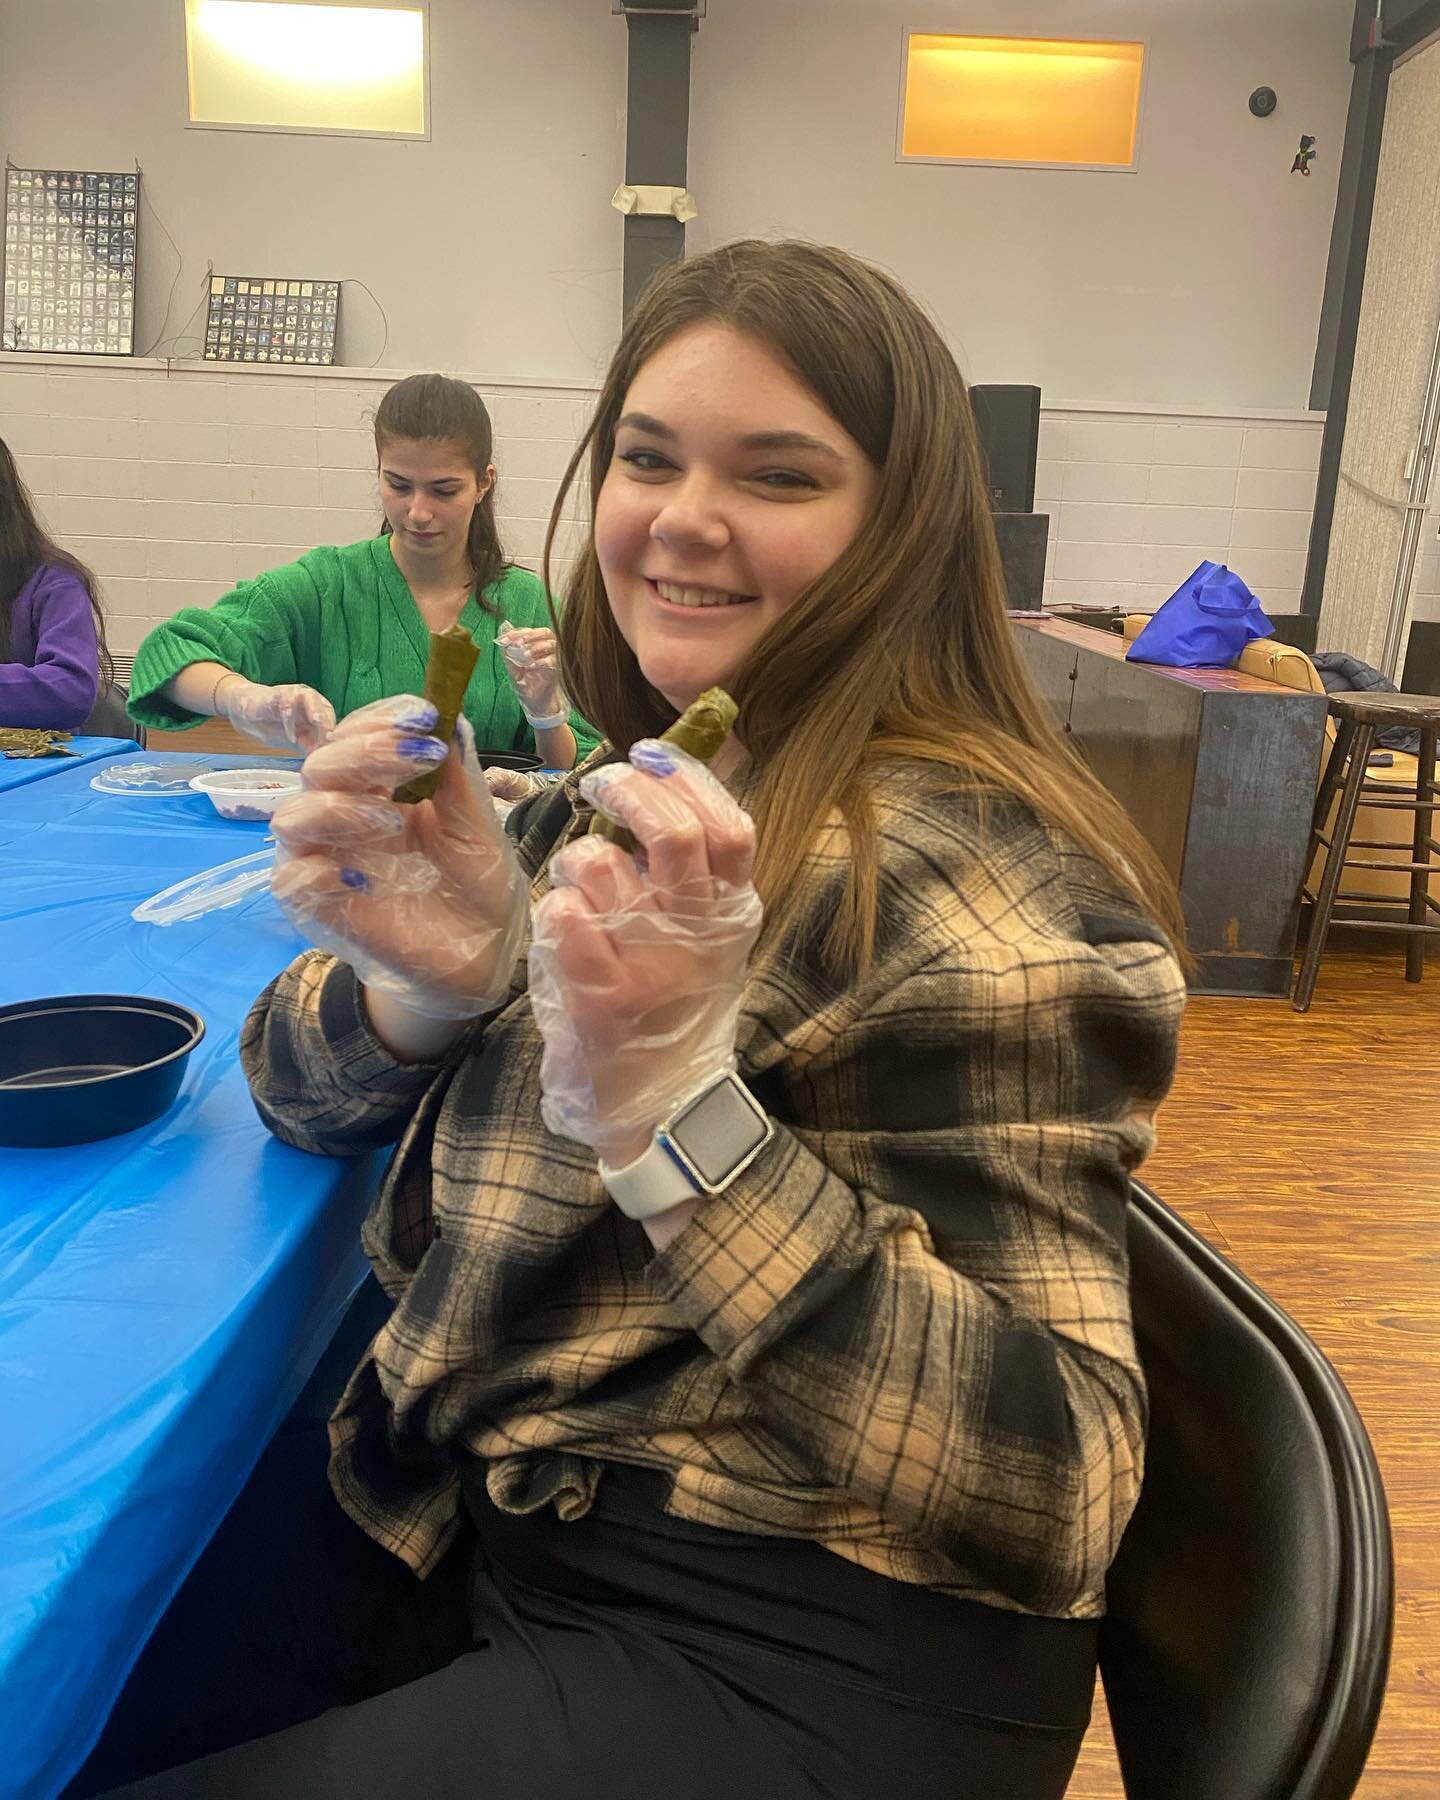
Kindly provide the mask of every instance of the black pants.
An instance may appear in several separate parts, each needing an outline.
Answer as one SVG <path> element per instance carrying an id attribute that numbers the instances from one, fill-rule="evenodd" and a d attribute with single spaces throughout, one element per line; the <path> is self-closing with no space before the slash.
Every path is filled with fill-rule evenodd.
<path id="1" fill-rule="evenodd" d="M 657 1505 L 664 1485 L 646 1471 L 609 1470 L 590 1516 L 566 1526 L 549 1510 L 518 1520 L 491 1507 L 479 1478 L 465 1483 L 474 1525 L 425 1584 L 355 1528 L 328 1494 L 323 1433 L 294 1431 L 278 1438 L 145 1650 L 94 1754 L 66 1798 L 111 1791 L 142 1800 L 572 1800 L 581 1790 L 608 1800 L 859 1800 L 898 1792 L 908 1800 L 1040 1800 L 1063 1795 L 1089 1712 L 1094 1672 L 1094 1627 L 1011 1614 L 891 1582 L 811 1544 L 713 1530 L 667 1519 Z"/>

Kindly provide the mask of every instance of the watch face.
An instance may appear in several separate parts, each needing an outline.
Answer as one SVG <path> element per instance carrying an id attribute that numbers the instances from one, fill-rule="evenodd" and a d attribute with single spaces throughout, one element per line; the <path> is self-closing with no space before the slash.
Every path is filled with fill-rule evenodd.
<path id="1" fill-rule="evenodd" d="M 737 1081 L 726 1079 L 698 1098 L 672 1121 L 667 1135 L 694 1167 L 703 1182 L 711 1186 L 721 1186 L 742 1163 L 766 1142 L 770 1129 L 768 1120 Z"/>

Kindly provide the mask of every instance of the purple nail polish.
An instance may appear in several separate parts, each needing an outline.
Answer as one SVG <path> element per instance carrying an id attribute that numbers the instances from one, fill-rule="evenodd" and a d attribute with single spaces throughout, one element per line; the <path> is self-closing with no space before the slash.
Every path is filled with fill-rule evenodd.
<path id="1" fill-rule="evenodd" d="M 426 736 L 402 737 L 397 741 L 396 747 L 399 754 L 407 758 L 435 763 L 441 762 L 447 753 L 446 747 L 435 738 Z"/>
<path id="2" fill-rule="evenodd" d="M 622 775 L 622 765 L 606 764 L 588 773 L 581 779 L 580 794 L 594 809 L 603 811 L 605 799 Z"/>
<path id="3" fill-rule="evenodd" d="M 678 765 L 668 747 L 657 740 L 640 740 L 632 746 L 629 756 L 631 764 L 646 773 L 661 779 L 675 774 Z"/>
<path id="4" fill-rule="evenodd" d="M 438 714 L 433 706 L 425 706 L 403 716 L 395 721 L 396 728 L 419 734 L 429 733 L 438 721 Z"/>
<path id="5" fill-rule="evenodd" d="M 343 867 L 340 871 L 340 879 L 345 886 L 357 890 L 366 890 L 369 886 L 369 881 L 365 874 L 358 869 L 350 867 Z"/>

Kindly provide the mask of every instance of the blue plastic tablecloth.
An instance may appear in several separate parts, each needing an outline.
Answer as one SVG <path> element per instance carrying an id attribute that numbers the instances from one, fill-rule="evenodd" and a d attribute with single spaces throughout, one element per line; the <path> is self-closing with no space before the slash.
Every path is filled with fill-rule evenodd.
<path id="1" fill-rule="evenodd" d="M 365 1270 L 357 1233 L 374 1177 L 368 1165 L 312 1157 L 280 1145 L 258 1122 L 237 1057 L 237 1031 L 253 998 L 301 945 L 267 893 L 191 924 L 160 928 L 131 921 L 132 906 L 174 881 L 262 847 L 265 826 L 222 822 L 203 795 L 141 800 L 100 795 L 88 788 L 92 768 L 71 765 L 0 804 L 0 1004 L 44 994 L 115 992 L 162 996 L 193 1006 L 208 1024 L 175 1108 L 149 1127 L 98 1143 L 57 1150 L 0 1150 L 0 1792 L 12 1800 L 50 1800 L 87 1755 L 137 1654 L 311 1371 Z"/>
<path id="2" fill-rule="evenodd" d="M 76 736 L 67 746 L 74 754 L 70 756 L 15 759 L 0 756 L 0 792 L 25 786 L 83 764 L 92 764 L 128 751 L 140 756 L 140 746 L 133 740 L 116 738 Z"/>

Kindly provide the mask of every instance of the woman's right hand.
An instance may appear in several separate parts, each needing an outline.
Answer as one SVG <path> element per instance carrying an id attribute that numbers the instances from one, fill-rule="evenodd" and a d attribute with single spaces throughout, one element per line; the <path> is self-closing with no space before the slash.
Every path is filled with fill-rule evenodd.
<path id="1" fill-rule="evenodd" d="M 472 729 L 464 719 L 434 798 L 407 805 L 391 798 L 397 787 L 441 762 L 447 748 L 430 734 L 437 720 L 434 705 L 415 696 L 396 696 L 350 713 L 302 766 L 304 790 L 278 808 L 271 824 L 280 847 L 271 891 L 306 938 L 350 964 L 365 985 L 432 1019 L 462 1020 L 493 1009 L 506 994 L 525 929 L 527 884 L 498 819 L 476 759 Z"/>
<path id="2" fill-rule="evenodd" d="M 214 696 L 217 713 L 240 731 L 272 747 L 310 752 L 324 744 L 336 727 L 335 712 L 330 702 L 316 690 L 304 684 L 264 685 L 235 674 L 219 679 Z"/>
<path id="3" fill-rule="evenodd" d="M 522 628 L 505 621 L 498 632 L 496 641 L 525 716 L 532 727 L 557 718 L 564 724 L 569 709 L 560 687 L 558 661 L 558 644 L 554 631 L 543 627 Z"/>

